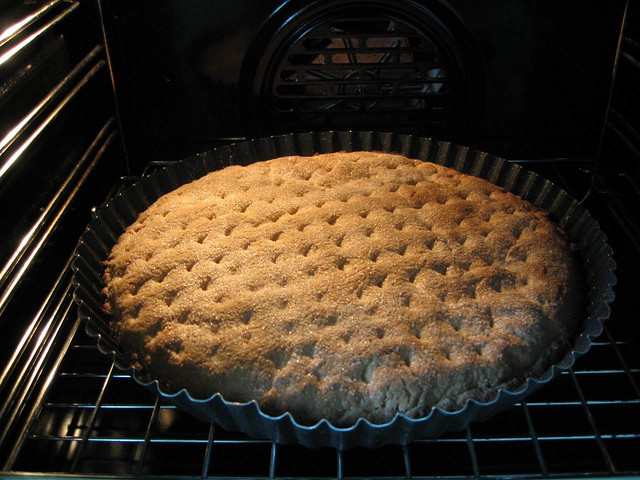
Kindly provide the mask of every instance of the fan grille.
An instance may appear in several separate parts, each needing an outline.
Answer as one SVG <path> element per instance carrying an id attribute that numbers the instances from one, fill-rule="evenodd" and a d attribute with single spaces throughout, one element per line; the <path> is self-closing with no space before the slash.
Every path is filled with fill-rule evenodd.
<path id="1" fill-rule="evenodd" d="M 450 119 L 453 90 L 451 84 L 452 69 L 446 57 L 429 35 L 405 21 L 379 14 L 370 17 L 332 19 L 319 24 L 296 37 L 273 72 L 267 93 L 269 109 L 276 124 L 287 130 L 295 130 L 297 126 L 314 127 L 387 127 L 401 124 L 404 128 L 415 127 L 435 133 L 444 131 Z"/>

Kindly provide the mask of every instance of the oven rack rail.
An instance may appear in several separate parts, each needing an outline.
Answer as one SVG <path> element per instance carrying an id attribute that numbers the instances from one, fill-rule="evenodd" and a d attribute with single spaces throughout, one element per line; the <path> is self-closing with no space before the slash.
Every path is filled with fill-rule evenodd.
<path id="1" fill-rule="evenodd" d="M 214 424 L 201 425 L 187 437 L 179 434 L 154 437 L 153 430 L 160 416 L 179 418 L 183 415 L 173 406 L 162 403 L 157 399 L 151 403 L 109 403 L 104 401 L 113 383 L 131 381 L 130 376 L 118 374 L 112 362 L 106 362 L 107 372 L 83 374 L 64 372 L 58 374 L 58 378 L 71 377 L 97 381 L 102 384 L 94 403 L 44 402 L 39 412 L 70 409 L 82 412 L 74 416 L 85 419 L 85 425 L 75 425 L 82 434 L 72 435 L 57 435 L 39 433 L 32 430 L 37 418 L 32 418 L 31 428 L 26 431 L 10 460 L 6 473 L 24 473 L 10 468 L 20 464 L 19 453 L 29 443 L 58 444 L 58 449 L 68 451 L 71 455 L 64 459 L 62 473 L 57 470 L 58 462 L 51 465 L 51 473 L 82 474 L 120 474 L 142 476 L 158 468 L 176 469 L 174 475 L 188 470 L 193 477 L 212 478 L 229 475 L 229 465 L 221 465 L 224 475 L 217 475 L 217 451 L 238 447 L 245 451 L 250 448 L 269 451 L 268 460 L 254 466 L 259 471 L 241 470 L 242 476 L 254 476 L 258 478 L 280 478 L 280 458 L 290 458 L 290 451 L 298 447 L 281 446 L 270 441 L 250 438 L 218 430 Z M 545 443 L 570 442 L 578 449 L 583 449 L 583 444 L 593 443 L 588 453 L 599 455 L 599 459 L 591 460 L 592 472 L 568 472 L 575 475 L 590 475 L 595 472 L 605 475 L 639 473 L 635 471 L 626 472 L 617 467 L 618 462 L 611 457 L 612 442 L 640 442 L 640 433 L 602 433 L 596 425 L 592 409 L 612 407 L 640 408 L 640 400 L 636 399 L 587 401 L 579 383 L 586 376 L 627 375 L 637 394 L 637 385 L 633 378 L 640 370 L 625 368 L 617 370 L 571 370 L 563 374 L 574 387 L 579 400 L 557 401 L 524 401 L 515 405 L 507 415 L 513 417 L 521 416 L 527 428 L 519 432 L 488 433 L 475 433 L 475 426 L 437 440 L 421 440 L 410 446 L 385 448 L 385 456 L 393 458 L 393 467 L 383 476 L 397 478 L 432 478 L 425 474 L 425 465 L 414 466 L 414 457 L 436 445 L 439 450 L 447 446 L 454 446 L 457 459 L 464 461 L 468 471 L 464 477 L 491 477 L 492 466 L 482 464 L 482 455 L 498 444 L 500 449 L 520 449 L 527 445 L 533 448 L 537 465 L 529 459 L 520 465 L 509 465 L 509 475 L 525 475 L 529 478 L 562 477 L 557 470 L 558 465 L 550 465 L 544 457 Z M 592 431 L 572 434 L 538 434 L 532 417 L 540 415 L 539 410 L 548 408 L 581 410 Z M 376 476 L 376 472 L 368 469 L 364 475 L 352 475 L 360 457 L 368 457 L 368 453 L 335 450 L 317 455 L 311 449 L 309 457 L 317 457 L 323 464 L 324 476 L 339 478 Z M 98 425 L 98 416 L 107 416 L 116 411 L 125 411 L 148 418 L 146 425 L 133 434 L 114 436 L 110 428 Z M 155 447 L 168 445 L 182 449 L 193 449 L 201 455 L 200 464 L 194 458 L 185 464 L 175 465 L 150 465 L 148 452 Z M 135 446 L 135 454 L 125 460 L 104 459 L 97 453 L 101 448 L 109 449 L 122 444 Z M 604 341 L 594 343 L 594 349 L 612 348 L 618 354 L 618 346 L 624 343 L 614 341 L 607 329 Z M 71 349 L 80 350 L 93 347 L 81 344 L 71 344 Z M 493 474 L 504 475 L 504 470 Z M 307 476 L 313 472 L 300 472 Z"/>

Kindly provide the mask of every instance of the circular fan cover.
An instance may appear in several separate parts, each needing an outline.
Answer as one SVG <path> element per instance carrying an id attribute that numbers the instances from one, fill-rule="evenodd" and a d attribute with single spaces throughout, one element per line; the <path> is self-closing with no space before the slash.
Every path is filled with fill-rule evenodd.
<path id="1" fill-rule="evenodd" d="M 250 74 L 254 83 L 254 97 L 259 104 L 251 111 L 260 112 L 256 122 L 272 133 L 314 128 L 337 128 L 352 127 L 379 129 L 401 124 L 404 130 L 452 138 L 463 133 L 471 126 L 482 81 L 475 77 L 480 69 L 471 65 L 469 48 L 458 41 L 466 37 L 449 29 L 455 22 L 445 21 L 433 12 L 409 2 L 400 2 L 392 8 L 377 2 L 321 2 L 296 13 L 268 40 L 257 37 L 255 48 L 262 48 L 261 66 Z"/>

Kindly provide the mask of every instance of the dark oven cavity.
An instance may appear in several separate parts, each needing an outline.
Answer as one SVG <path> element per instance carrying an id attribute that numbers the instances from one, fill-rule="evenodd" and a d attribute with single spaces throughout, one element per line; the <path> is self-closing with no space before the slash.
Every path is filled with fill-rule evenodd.
<path id="1" fill-rule="evenodd" d="M 0 473 L 9 476 L 171 476 L 190 477 L 473 478 L 495 476 L 550 478 L 640 475 L 640 363 L 637 283 L 640 253 L 640 224 L 636 212 L 640 194 L 640 98 L 636 93 L 640 70 L 640 6 L 632 1 L 478 2 L 463 0 L 236 1 L 116 0 L 6 0 L 0 9 L 0 414 Z M 72 252 L 96 208 L 139 179 L 181 159 L 218 146 L 259 136 L 327 129 L 386 131 L 436 137 L 500 156 L 548 178 L 589 210 L 607 236 L 617 264 L 616 296 L 603 331 L 586 355 L 549 385 L 491 419 L 436 439 L 374 449 L 309 449 L 250 437 L 199 421 L 142 388 L 96 348 L 95 339 L 87 335 L 73 300 Z"/>

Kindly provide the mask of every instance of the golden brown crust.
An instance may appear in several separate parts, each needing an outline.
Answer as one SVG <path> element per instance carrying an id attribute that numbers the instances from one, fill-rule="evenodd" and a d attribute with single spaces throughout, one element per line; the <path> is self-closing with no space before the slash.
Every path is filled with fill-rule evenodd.
<path id="1" fill-rule="evenodd" d="M 106 263 L 105 282 L 106 308 L 113 313 L 114 335 L 136 364 L 161 381 L 201 398 L 220 392 L 229 401 L 257 400 L 267 413 L 290 411 L 299 422 L 314 422 L 325 417 L 337 425 L 350 425 L 359 417 L 385 423 L 400 411 L 411 417 L 426 416 L 434 405 L 455 410 L 469 398 L 489 400 L 500 387 L 513 386 L 546 368 L 566 344 L 574 328 L 581 278 L 566 240 L 542 210 L 488 182 L 441 166 L 386 153 L 358 152 L 301 157 L 286 157 L 211 173 L 164 196 L 146 210 L 122 235 Z"/>

